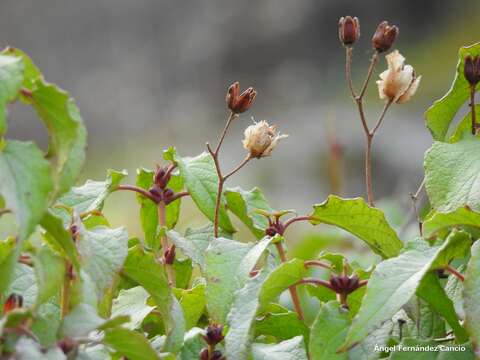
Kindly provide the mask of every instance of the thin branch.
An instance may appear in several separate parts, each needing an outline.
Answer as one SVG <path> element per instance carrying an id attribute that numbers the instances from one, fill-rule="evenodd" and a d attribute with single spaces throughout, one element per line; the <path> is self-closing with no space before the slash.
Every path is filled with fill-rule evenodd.
<path id="1" fill-rule="evenodd" d="M 285 230 L 292 224 L 299 221 L 308 221 L 312 219 L 312 217 L 310 216 L 297 216 L 290 219 L 285 222 L 284 227 Z"/>
<path id="2" fill-rule="evenodd" d="M 355 91 L 354 88 L 351 74 L 352 54 L 352 47 L 348 46 L 346 48 L 345 46 L 346 54 L 346 58 L 345 69 L 346 77 L 349 89 L 351 93 L 353 99 L 356 100 L 357 96 Z"/>
<path id="3" fill-rule="evenodd" d="M 233 112 L 230 112 L 227 122 L 220 137 L 219 141 L 215 149 L 214 153 L 217 158 L 220 149 L 225 137 L 228 130 L 233 120 L 239 115 Z"/>
<path id="4" fill-rule="evenodd" d="M 384 107 L 378 119 L 376 124 L 370 134 L 372 137 L 375 136 L 375 135 L 383 120 L 387 111 L 391 105 L 392 104 L 392 100 L 388 100 L 390 101 L 386 102 Z"/>
<path id="5" fill-rule="evenodd" d="M 163 228 L 166 224 L 166 206 L 163 200 L 158 203 L 158 215 L 159 225 Z M 165 270 L 167 275 L 169 286 L 171 287 L 175 285 L 174 273 L 171 264 L 164 262 Z M 165 252 L 169 247 L 168 239 L 165 233 L 161 237 L 161 241 L 162 251 Z"/>
<path id="6" fill-rule="evenodd" d="M 174 194 L 169 200 L 169 204 L 178 199 L 182 197 L 188 196 L 190 195 L 188 191 L 184 191 Z"/>
<path id="7" fill-rule="evenodd" d="M 366 78 L 362 87 L 362 88 L 359 96 L 362 100 L 364 96 L 375 67 L 378 61 L 378 51 L 375 51 L 373 55 L 372 56 L 367 74 Z"/>
<path id="8" fill-rule="evenodd" d="M 462 282 L 464 282 L 465 279 L 463 275 L 459 271 L 452 267 L 452 266 L 449 265 L 445 267 L 445 270 L 449 272 L 456 277 Z"/>
<path id="9" fill-rule="evenodd" d="M 324 268 L 330 270 L 331 270 L 331 266 L 318 260 L 308 260 L 304 262 L 304 266 L 307 267 L 319 267 Z"/>
<path id="10" fill-rule="evenodd" d="M 302 310 L 301 304 L 296 287 L 297 286 L 293 285 L 289 287 L 289 290 L 295 309 L 300 320 L 304 320 L 303 308 Z M 283 248 L 283 246 L 281 242 L 276 242 L 275 245 L 279 255 L 281 262 L 284 263 L 287 261 L 285 252 Z"/>
<path id="11" fill-rule="evenodd" d="M 334 291 L 329 282 L 321 279 L 311 278 L 303 278 L 294 285 L 309 284 L 310 284 L 318 286 L 322 286 Z"/>
<path id="12" fill-rule="evenodd" d="M 249 162 L 252 158 L 250 154 L 248 154 L 237 167 L 236 167 L 230 172 L 227 175 L 223 176 L 223 180 L 224 182 L 231 176 L 237 172 Z"/>
<path id="13" fill-rule="evenodd" d="M 124 190 L 136 192 L 151 200 L 152 201 L 157 204 L 158 203 L 158 199 L 157 199 L 151 194 L 146 190 L 132 185 L 118 185 L 114 191 L 120 190 Z"/>
<path id="14" fill-rule="evenodd" d="M 475 135 L 476 133 L 477 126 L 476 122 L 475 95 L 475 85 L 471 85 L 470 90 L 470 97 L 471 117 L 471 129 L 472 135 Z"/>

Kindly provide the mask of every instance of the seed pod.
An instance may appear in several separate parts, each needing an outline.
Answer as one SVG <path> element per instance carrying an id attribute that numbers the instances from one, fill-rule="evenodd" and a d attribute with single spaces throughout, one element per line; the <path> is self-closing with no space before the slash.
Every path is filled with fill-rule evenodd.
<path id="1" fill-rule="evenodd" d="M 348 16 L 340 18 L 338 25 L 339 29 L 339 38 L 341 42 L 345 45 L 350 45 L 354 43 L 359 39 L 360 35 L 360 27 L 359 22 L 357 17 Z"/>
<path id="2" fill-rule="evenodd" d="M 382 21 L 378 26 L 372 38 L 372 42 L 373 48 L 379 52 L 384 52 L 389 50 L 392 46 L 395 40 L 399 33 L 398 27 L 394 25 L 390 26 L 387 21 Z"/>
<path id="3" fill-rule="evenodd" d="M 475 86 L 480 80 L 480 56 L 477 56 L 473 57 L 469 55 L 465 57 L 464 68 L 464 75 L 466 79 L 470 84 L 470 85 Z"/>
<path id="4" fill-rule="evenodd" d="M 250 126 L 245 130 L 244 135 L 243 145 L 245 149 L 249 151 L 251 157 L 255 158 L 259 158 L 269 156 L 273 150 L 276 146 L 279 140 L 288 137 L 288 135 L 280 135 L 276 130 L 276 126 L 271 126 L 265 121 L 261 121 Z"/>
<path id="5" fill-rule="evenodd" d="M 242 113 L 248 110 L 252 105 L 257 93 L 254 88 L 250 87 L 243 92 L 244 93 L 239 94 L 240 90 L 239 83 L 235 81 L 228 89 L 226 97 L 226 102 L 228 107 L 233 113 L 238 114 Z"/>

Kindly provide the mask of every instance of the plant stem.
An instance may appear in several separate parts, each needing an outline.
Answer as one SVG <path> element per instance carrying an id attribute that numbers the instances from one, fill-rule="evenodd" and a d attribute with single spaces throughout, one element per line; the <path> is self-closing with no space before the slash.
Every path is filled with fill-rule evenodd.
<path id="1" fill-rule="evenodd" d="M 214 152 L 215 156 L 218 156 L 219 151 L 223 142 L 227 132 L 233 120 L 239 115 L 233 112 L 230 112 L 227 122 L 224 128 L 217 145 Z"/>
<path id="2" fill-rule="evenodd" d="M 289 286 L 289 290 L 295 309 L 300 320 L 304 320 L 304 316 L 300 301 L 297 290 L 295 285 Z M 286 262 L 286 257 L 285 252 L 281 243 L 277 242 L 275 245 L 282 263 Z"/>
<path id="3" fill-rule="evenodd" d="M 372 143 L 373 137 L 369 134 L 367 134 L 366 137 L 365 161 L 365 177 L 367 193 L 368 202 L 370 206 L 374 206 L 374 198 L 372 186 L 372 176 L 371 165 L 372 161 L 371 157 L 372 151 Z"/>
<path id="4" fill-rule="evenodd" d="M 120 185 L 113 191 L 122 190 L 126 190 L 136 192 L 151 200 L 155 203 L 157 204 L 158 203 L 158 199 L 157 199 L 151 194 L 146 190 L 132 185 Z"/>
<path id="5" fill-rule="evenodd" d="M 163 228 L 166 224 L 166 207 L 164 201 L 160 201 L 158 204 L 158 213 L 159 225 Z M 165 270 L 167 277 L 169 285 L 170 286 L 174 286 L 175 282 L 173 269 L 171 265 L 164 262 Z M 169 247 L 168 239 L 166 235 L 164 233 L 161 238 L 161 243 L 162 251 L 165 252 Z"/>
<path id="6" fill-rule="evenodd" d="M 462 282 L 464 281 L 464 276 L 454 268 L 451 266 L 449 265 L 445 267 L 445 271 L 446 270 L 456 277 Z"/>
<path id="7" fill-rule="evenodd" d="M 472 122 L 471 129 L 472 135 L 475 135 L 476 133 L 477 126 L 476 123 L 476 118 L 475 99 L 475 85 L 472 85 L 470 88 L 470 97 L 471 117 L 471 124 Z"/>
<path id="8" fill-rule="evenodd" d="M 307 267 L 311 267 L 315 266 L 331 270 L 331 266 L 322 262 L 318 260 L 308 260 L 304 262 L 304 266 Z"/>
<path id="9" fill-rule="evenodd" d="M 312 219 L 312 217 L 310 216 L 296 216 L 286 221 L 284 225 L 284 230 L 285 230 L 292 224 L 299 221 L 308 221 Z"/>
<path id="10" fill-rule="evenodd" d="M 310 284 L 318 286 L 323 286 L 333 291 L 333 290 L 329 282 L 321 279 L 309 278 L 304 278 L 297 282 L 296 285 L 305 284 Z"/>
<path id="11" fill-rule="evenodd" d="M 61 296 L 61 317 L 63 320 L 68 313 L 69 311 L 70 300 L 71 284 L 71 280 L 72 264 L 68 261 L 66 261 L 66 271 L 65 273 Z"/>

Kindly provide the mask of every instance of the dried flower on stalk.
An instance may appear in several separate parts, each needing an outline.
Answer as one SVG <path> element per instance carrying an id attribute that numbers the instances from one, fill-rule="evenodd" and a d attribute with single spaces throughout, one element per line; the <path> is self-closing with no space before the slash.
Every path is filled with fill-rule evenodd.
<path id="1" fill-rule="evenodd" d="M 243 145 L 245 149 L 249 151 L 251 157 L 255 158 L 259 158 L 269 156 L 273 150 L 276 146 L 279 140 L 288 137 L 288 135 L 280 135 L 276 130 L 276 126 L 271 126 L 265 121 L 261 121 L 252 125 L 251 125 L 245 130 L 244 135 Z"/>
<path id="2" fill-rule="evenodd" d="M 386 58 L 388 65 L 388 69 L 380 74 L 380 80 L 377 81 L 380 99 L 387 99 L 390 101 L 397 103 L 406 103 L 414 95 L 419 85 L 422 76 L 416 76 L 413 66 L 404 64 L 405 58 L 396 50 L 386 56 Z"/>
<path id="3" fill-rule="evenodd" d="M 226 97 L 226 102 L 229 109 L 234 113 L 239 114 L 244 112 L 248 110 L 252 105 L 257 93 L 254 88 L 250 87 L 240 94 L 240 90 L 239 83 L 235 81 L 228 89 Z"/>
<path id="4" fill-rule="evenodd" d="M 339 28 L 339 38 L 341 42 L 345 45 L 350 45 L 354 43 L 359 39 L 360 35 L 360 25 L 357 17 L 348 16 L 340 18 L 338 26 Z"/>
<path id="5" fill-rule="evenodd" d="M 372 38 L 372 42 L 373 48 L 379 52 L 384 52 L 390 49 L 399 33 L 398 27 L 394 25 L 390 26 L 387 21 L 382 21 L 378 26 Z"/>
<path id="6" fill-rule="evenodd" d="M 472 86 L 476 86 L 477 83 L 480 82 L 480 56 L 477 56 L 473 57 L 469 55 L 465 57 L 464 70 L 464 75 L 466 79 Z"/>

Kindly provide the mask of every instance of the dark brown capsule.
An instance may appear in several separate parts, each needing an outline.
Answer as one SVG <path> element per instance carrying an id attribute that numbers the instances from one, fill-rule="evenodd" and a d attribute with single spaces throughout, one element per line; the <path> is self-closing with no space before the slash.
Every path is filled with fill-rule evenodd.
<path id="1" fill-rule="evenodd" d="M 347 16 L 340 18 L 338 25 L 339 37 L 340 41 L 345 45 L 350 45 L 354 43 L 359 39 L 360 35 L 360 25 L 357 17 Z"/>
<path id="2" fill-rule="evenodd" d="M 465 57 L 464 66 L 464 75 L 466 79 L 470 84 L 470 85 L 475 86 L 480 80 L 480 56 L 477 56 L 473 57 L 469 55 Z"/>
<path id="3" fill-rule="evenodd" d="M 387 51 L 391 48 L 397 37 L 399 33 L 399 30 L 397 26 L 393 25 L 390 26 L 387 21 L 382 21 L 378 26 L 372 38 L 372 44 L 373 48 L 379 52 L 383 52 Z"/>
<path id="4" fill-rule="evenodd" d="M 238 114 L 242 113 L 248 110 L 252 105 L 257 93 L 254 88 L 250 87 L 240 94 L 240 90 L 239 83 L 235 81 L 228 89 L 226 97 L 226 102 L 228 107 L 233 113 Z"/>

